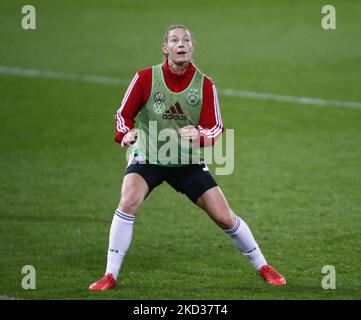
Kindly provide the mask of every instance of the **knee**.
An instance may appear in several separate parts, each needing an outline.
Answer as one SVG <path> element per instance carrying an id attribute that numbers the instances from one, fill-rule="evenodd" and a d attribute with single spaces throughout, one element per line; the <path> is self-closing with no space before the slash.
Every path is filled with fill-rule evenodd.
<path id="1" fill-rule="evenodd" d="M 122 196 L 119 204 L 118 209 L 122 211 L 123 212 L 131 214 L 135 214 L 139 207 L 143 199 L 140 199 L 140 198 L 133 195 L 134 196 Z"/>
<path id="2" fill-rule="evenodd" d="M 233 214 L 229 214 L 227 215 L 223 215 L 217 222 L 218 226 L 224 230 L 228 230 L 233 228 L 235 226 L 236 222 L 236 216 Z"/>

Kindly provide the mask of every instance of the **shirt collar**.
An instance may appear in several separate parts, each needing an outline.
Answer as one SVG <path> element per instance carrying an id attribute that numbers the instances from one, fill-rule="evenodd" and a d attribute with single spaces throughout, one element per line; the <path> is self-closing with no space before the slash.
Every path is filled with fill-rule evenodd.
<path id="1" fill-rule="evenodd" d="M 162 66 L 163 72 L 167 73 L 167 74 L 177 78 L 180 79 L 180 78 L 184 78 L 188 75 L 194 72 L 195 70 L 195 66 L 191 63 L 190 62 L 185 72 L 181 75 L 176 75 L 170 68 L 167 61 Z"/>

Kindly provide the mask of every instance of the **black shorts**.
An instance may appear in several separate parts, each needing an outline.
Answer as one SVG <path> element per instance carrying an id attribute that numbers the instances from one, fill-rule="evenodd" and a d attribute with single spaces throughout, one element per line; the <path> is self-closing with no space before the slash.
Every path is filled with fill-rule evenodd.
<path id="1" fill-rule="evenodd" d="M 141 175 L 148 185 L 149 189 L 147 196 L 156 187 L 165 181 L 177 191 L 186 195 L 189 199 L 195 203 L 202 194 L 213 187 L 218 185 L 210 173 L 208 168 L 205 163 L 187 165 L 179 167 L 168 167 L 151 164 L 147 162 L 139 162 L 134 160 L 127 166 L 125 174 L 134 173 Z"/>

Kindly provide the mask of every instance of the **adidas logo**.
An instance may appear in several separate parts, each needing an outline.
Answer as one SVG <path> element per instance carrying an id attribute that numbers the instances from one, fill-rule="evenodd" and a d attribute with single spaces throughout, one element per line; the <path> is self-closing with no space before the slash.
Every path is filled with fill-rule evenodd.
<path id="1" fill-rule="evenodd" d="M 187 115 L 185 115 L 179 103 L 177 101 L 175 104 L 166 111 L 164 113 L 162 117 L 163 119 L 174 120 L 187 120 Z"/>

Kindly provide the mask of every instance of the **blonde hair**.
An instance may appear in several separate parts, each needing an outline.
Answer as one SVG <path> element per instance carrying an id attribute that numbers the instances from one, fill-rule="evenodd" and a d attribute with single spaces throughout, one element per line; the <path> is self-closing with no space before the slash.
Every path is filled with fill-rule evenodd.
<path id="1" fill-rule="evenodd" d="M 190 34 L 193 47 L 195 47 L 195 41 L 194 41 L 192 33 L 189 28 L 182 24 L 175 24 L 177 25 L 172 25 L 168 27 L 164 34 L 163 43 L 164 44 L 166 44 L 168 42 L 169 32 L 175 29 L 182 29 L 186 31 Z M 163 63 L 167 61 L 167 54 L 164 54 L 163 52 Z"/>

